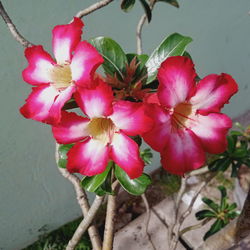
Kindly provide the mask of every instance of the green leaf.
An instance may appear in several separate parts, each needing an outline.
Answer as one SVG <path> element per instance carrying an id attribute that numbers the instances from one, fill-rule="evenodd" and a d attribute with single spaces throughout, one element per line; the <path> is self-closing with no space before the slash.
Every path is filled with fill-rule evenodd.
<path id="1" fill-rule="evenodd" d="M 151 9 L 149 5 L 146 1 L 147 0 L 140 0 L 141 3 L 143 7 L 148 20 L 148 22 L 150 22 L 152 17 L 152 14 Z"/>
<path id="2" fill-rule="evenodd" d="M 226 188 L 223 186 L 218 186 L 219 191 L 220 189 L 221 194 L 221 198 L 225 198 L 227 195 Z"/>
<path id="3" fill-rule="evenodd" d="M 123 11 L 128 12 L 132 9 L 135 3 L 135 0 L 123 0 L 121 4 L 121 8 Z"/>
<path id="4" fill-rule="evenodd" d="M 240 162 L 239 160 L 236 164 L 233 160 L 232 164 L 232 168 L 231 177 L 237 177 L 238 175 L 238 170 L 239 168 L 242 164 L 241 160 Z"/>
<path id="5" fill-rule="evenodd" d="M 204 203 L 217 213 L 219 209 L 218 203 L 217 205 L 214 201 L 213 201 L 210 199 L 206 197 L 203 197 L 202 200 Z"/>
<path id="6" fill-rule="evenodd" d="M 232 220 L 233 219 L 237 217 L 238 215 L 238 213 L 234 211 L 232 212 L 226 214 L 228 215 L 226 215 L 228 219 Z"/>
<path id="7" fill-rule="evenodd" d="M 113 172 L 109 171 L 108 175 L 104 182 L 103 182 L 101 186 L 98 187 L 95 191 L 96 194 L 100 196 L 102 196 L 106 194 L 114 195 L 114 192 L 112 190 L 112 184 L 111 177 L 112 173 Z"/>
<path id="8" fill-rule="evenodd" d="M 218 190 L 219 189 L 221 193 L 221 197 L 220 210 L 222 211 L 226 208 L 227 204 L 227 195 L 226 188 L 223 186 L 218 186 Z"/>
<path id="9" fill-rule="evenodd" d="M 235 136 L 242 136 L 243 135 L 242 132 L 238 131 L 232 131 L 231 130 L 230 135 Z"/>
<path id="10" fill-rule="evenodd" d="M 175 33 L 164 39 L 160 45 L 155 49 L 149 58 L 146 64 L 146 66 L 148 70 L 148 77 L 147 84 L 153 81 L 156 77 L 158 69 L 163 61 L 165 61 L 168 57 L 173 56 L 178 56 L 183 55 L 187 45 L 192 41 L 192 38 L 180 35 L 181 34 Z"/>
<path id="11" fill-rule="evenodd" d="M 231 159 L 226 157 L 225 158 L 219 159 L 218 159 L 209 165 L 209 169 L 212 171 L 224 171 L 228 168 L 231 163 Z"/>
<path id="12" fill-rule="evenodd" d="M 232 157 L 235 158 L 242 158 L 246 157 L 248 153 L 246 148 L 235 148 L 237 149 L 233 152 Z"/>
<path id="13" fill-rule="evenodd" d="M 99 52 L 103 57 L 104 58 L 104 62 L 102 65 L 106 73 L 112 76 L 114 76 L 115 72 L 122 80 L 124 78 L 124 74 L 126 70 L 127 61 L 127 57 L 122 49 L 119 44 L 110 38 L 106 37 L 97 37 L 89 40 L 89 41 Z"/>
<path id="14" fill-rule="evenodd" d="M 60 145 L 58 149 L 58 155 L 59 157 L 58 162 L 58 166 L 62 168 L 66 168 L 67 162 L 67 155 L 68 151 L 72 148 L 74 144 L 67 144 L 63 145 Z"/>
<path id="15" fill-rule="evenodd" d="M 237 141 L 237 136 L 227 136 L 228 145 L 228 149 L 227 149 L 229 153 L 233 153 L 235 149 Z"/>
<path id="16" fill-rule="evenodd" d="M 113 163 L 111 160 L 108 165 L 106 169 L 103 173 L 93 176 L 90 177 L 88 176 L 83 177 L 82 181 L 81 182 L 82 187 L 86 190 L 90 192 L 95 192 L 105 181 L 108 176 L 109 172 Z"/>
<path id="17" fill-rule="evenodd" d="M 222 228 L 224 227 L 224 222 L 222 220 L 218 219 L 214 222 L 216 223 L 213 223 L 208 232 L 204 235 L 203 240 L 204 238 L 204 241 L 209 237 L 217 232 Z"/>
<path id="18" fill-rule="evenodd" d="M 236 203 L 232 203 L 228 208 L 229 212 L 231 210 L 235 210 L 233 209 L 237 208 L 237 204 Z"/>
<path id="19" fill-rule="evenodd" d="M 175 0 L 157 0 L 157 2 L 164 2 L 169 4 L 177 8 L 179 8 L 179 3 Z"/>
<path id="20" fill-rule="evenodd" d="M 202 210 L 198 212 L 195 214 L 195 215 L 197 219 L 198 220 L 202 220 L 206 218 L 214 218 L 212 217 L 216 218 L 216 213 L 212 212 L 214 211 L 208 210 Z"/>
<path id="21" fill-rule="evenodd" d="M 122 170 L 119 166 L 116 165 L 115 168 L 115 175 L 119 182 L 125 190 L 129 193 L 133 195 L 140 195 L 144 193 L 149 185 L 151 184 L 151 178 L 147 174 L 143 174 L 138 178 L 134 179 L 130 179 L 126 172 Z"/>
<path id="22" fill-rule="evenodd" d="M 153 155 L 150 148 L 146 148 L 146 149 L 140 152 L 140 155 L 143 160 L 146 164 L 150 164 L 152 163 L 151 160 L 153 156 Z"/>

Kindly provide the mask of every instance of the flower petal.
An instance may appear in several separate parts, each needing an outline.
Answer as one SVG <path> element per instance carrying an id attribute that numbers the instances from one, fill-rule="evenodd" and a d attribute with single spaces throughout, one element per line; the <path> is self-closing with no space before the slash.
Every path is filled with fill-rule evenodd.
<path id="1" fill-rule="evenodd" d="M 29 64 L 27 68 L 23 70 L 22 74 L 23 76 L 24 81 L 25 81 L 30 84 L 35 85 L 43 84 L 51 82 L 50 71 L 54 66 L 53 66 L 55 63 L 49 54 L 45 51 L 44 51 L 42 45 L 37 45 L 39 46 L 33 46 L 25 49 L 25 55 L 27 59 Z"/>
<path id="2" fill-rule="evenodd" d="M 89 135 L 88 130 L 89 119 L 79 116 L 75 113 L 71 112 L 62 111 L 61 121 L 60 122 L 57 126 L 52 126 L 52 130 L 54 137 L 58 143 L 63 144 L 68 144 L 72 143 L 77 142 L 84 139 L 85 137 Z"/>
<path id="3" fill-rule="evenodd" d="M 228 102 L 232 95 L 238 91 L 238 87 L 235 81 L 230 75 L 222 73 L 221 75 L 212 74 L 207 76 L 199 82 L 197 86 L 197 90 L 194 96 L 190 99 L 190 103 L 194 105 L 194 106 L 198 111 L 198 113 L 205 115 L 211 112 L 220 112 L 220 110 L 224 105 L 224 104 Z"/>
<path id="4" fill-rule="evenodd" d="M 214 154 L 222 153 L 226 150 L 227 144 L 226 136 L 228 131 L 232 126 L 232 122 L 230 118 L 223 114 L 213 113 L 210 114 L 206 116 L 200 115 L 196 115 L 195 119 L 190 126 L 190 128 L 199 139 L 205 151 Z"/>
<path id="5" fill-rule="evenodd" d="M 104 61 L 102 57 L 98 52 L 92 45 L 85 41 L 84 41 L 80 43 L 79 43 L 76 49 L 72 59 L 71 66 L 70 64 L 72 74 L 72 78 L 78 86 L 83 87 L 94 87 L 94 82 L 93 80 L 94 74 L 96 70 L 103 62 Z"/>
<path id="6" fill-rule="evenodd" d="M 92 139 L 88 139 L 88 140 L 76 144 L 69 150 L 68 155 L 68 161 L 67 168 L 69 172 L 74 173 L 74 172 L 79 173 L 83 175 L 91 176 L 102 173 L 105 169 L 107 165 L 109 157 L 109 147 L 106 145 L 97 140 Z"/>
<path id="7" fill-rule="evenodd" d="M 155 104 L 151 105 L 147 105 L 147 113 L 151 115 L 150 117 L 153 119 L 154 123 L 153 129 L 146 133 L 142 136 L 146 143 L 147 143 L 155 150 L 159 152 L 161 152 L 168 142 L 168 139 L 170 135 L 171 131 L 171 118 L 169 114 L 161 107 Z"/>
<path id="8" fill-rule="evenodd" d="M 197 137 L 190 130 L 186 129 L 184 130 L 178 130 L 178 132 L 171 132 L 169 139 L 168 144 L 161 154 L 161 162 L 164 168 L 169 172 L 173 174 L 182 175 L 187 172 L 196 169 L 200 167 L 204 164 L 205 160 L 205 154 L 201 145 Z"/>
<path id="9" fill-rule="evenodd" d="M 81 19 L 75 17 L 73 21 L 69 24 L 63 25 L 56 25 L 52 31 L 52 42 L 53 52 L 55 56 L 56 60 L 58 64 L 63 64 L 66 62 L 70 62 L 71 60 L 71 55 L 74 50 L 81 39 L 82 29 L 84 25 Z"/>
<path id="10" fill-rule="evenodd" d="M 111 87 L 99 79 L 95 79 L 98 83 L 98 85 L 93 89 L 89 89 L 79 88 L 77 92 L 75 94 L 75 98 L 77 103 L 82 110 L 88 117 L 92 118 L 97 117 L 101 117 L 110 115 L 113 111 L 112 106 L 113 97 L 113 93 Z"/>
<path id="11" fill-rule="evenodd" d="M 139 148 L 137 144 L 131 139 L 127 136 L 122 133 L 116 133 L 113 138 L 113 140 L 111 144 L 110 156 L 112 160 L 126 172 L 131 179 L 137 178 L 141 175 L 143 171 L 144 163 L 140 157 L 139 154 Z"/>
<path id="12" fill-rule="evenodd" d="M 145 114 L 145 105 L 141 103 L 137 103 L 128 101 L 117 101 L 113 106 L 113 114 L 109 117 L 114 123 L 116 127 L 120 129 L 126 134 L 130 136 L 133 136 L 144 133 L 150 129 L 151 129 L 153 125 L 153 121 Z"/>
<path id="13" fill-rule="evenodd" d="M 175 56 L 177 57 L 170 57 L 163 62 L 158 72 L 158 78 L 159 82 L 158 95 L 160 102 L 162 105 L 169 108 L 174 107 L 179 103 L 182 103 L 192 95 L 195 84 L 195 79 L 196 75 L 193 62 L 187 57 Z"/>
<path id="14" fill-rule="evenodd" d="M 52 124 L 57 124 L 59 121 L 60 123 L 61 115 L 61 111 L 65 103 L 70 99 L 72 95 L 75 91 L 75 87 L 74 85 L 68 87 L 64 90 L 60 92 L 52 106 L 50 110 L 50 121 L 48 121 Z"/>
<path id="15" fill-rule="evenodd" d="M 48 121 L 50 117 L 50 112 L 49 114 L 50 109 L 53 104 L 56 97 L 59 93 L 55 88 L 49 85 L 41 86 L 32 88 L 32 92 L 26 100 L 26 104 L 23 105 L 20 110 L 21 114 L 26 118 L 36 120 L 42 122 L 49 123 Z"/>

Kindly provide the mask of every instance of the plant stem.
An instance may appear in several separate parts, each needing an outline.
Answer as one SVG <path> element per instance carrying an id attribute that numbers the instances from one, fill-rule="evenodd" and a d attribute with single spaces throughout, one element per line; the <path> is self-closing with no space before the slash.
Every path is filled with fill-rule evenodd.
<path id="1" fill-rule="evenodd" d="M 111 250 L 113 245 L 114 231 L 114 226 L 116 207 L 116 196 L 115 194 L 113 195 L 109 195 L 108 198 L 106 216 L 104 234 L 103 245 L 102 250 Z M 118 185 L 118 181 L 115 181 L 112 186 L 112 191 L 115 191 L 116 186 Z"/>
<path id="2" fill-rule="evenodd" d="M 101 205 L 104 198 L 103 196 L 96 196 L 96 197 L 89 211 L 88 212 L 87 216 L 85 216 L 81 223 L 79 225 L 72 238 L 69 242 L 66 248 L 66 250 L 74 250 L 77 245 L 81 239 L 82 236 L 88 228 L 92 222 L 98 210 Z"/>
<path id="3" fill-rule="evenodd" d="M 136 33 L 137 49 L 137 54 L 142 54 L 142 36 L 141 38 L 142 33 L 142 29 L 144 25 L 147 18 L 146 14 L 145 14 L 143 15 L 142 15 L 139 21 L 137 26 Z M 151 10 L 152 10 L 156 2 L 156 0 L 152 0 L 150 4 L 150 6 Z"/>
<path id="4" fill-rule="evenodd" d="M 61 173 L 64 178 L 71 182 L 74 187 L 78 204 L 79 204 L 82 211 L 83 216 L 86 217 L 88 213 L 90 208 L 87 196 L 85 192 L 82 188 L 80 183 L 80 179 L 76 176 L 68 172 L 68 171 L 69 170 L 58 167 L 59 172 Z M 89 227 L 88 231 L 92 245 L 93 249 L 96 250 L 101 250 L 101 241 L 97 228 L 93 225 Z M 57 164 L 59 159 L 58 150 L 59 144 L 56 144 L 56 152 L 55 154 Z"/>
<path id="5" fill-rule="evenodd" d="M 93 12 L 107 5 L 113 1 L 115 0 L 103 0 L 101 1 L 100 1 L 92 5 L 85 9 L 78 12 L 75 16 L 81 18 L 84 16 L 88 15 Z"/>
<path id="6" fill-rule="evenodd" d="M 8 27 L 10 32 L 15 39 L 25 48 L 26 48 L 33 45 L 33 44 L 23 37 L 19 32 L 4 8 L 4 7 L 1 1 L 0 2 L 0 14 Z"/>

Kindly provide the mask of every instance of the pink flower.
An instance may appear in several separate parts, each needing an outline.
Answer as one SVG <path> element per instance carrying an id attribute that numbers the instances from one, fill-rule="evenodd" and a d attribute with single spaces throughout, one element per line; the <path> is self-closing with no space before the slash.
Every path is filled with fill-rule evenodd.
<path id="1" fill-rule="evenodd" d="M 114 102 L 113 94 L 111 87 L 98 78 L 98 84 L 95 89 L 80 89 L 75 96 L 77 102 L 82 111 L 86 114 L 87 118 L 73 113 L 62 111 L 62 118 L 60 124 L 52 127 L 53 134 L 58 143 L 63 144 L 76 143 L 68 153 L 68 160 L 67 169 L 71 172 L 77 172 L 89 176 L 95 175 L 103 172 L 105 169 L 109 160 L 113 160 L 118 165 L 132 178 L 138 178 L 143 172 L 144 163 L 139 156 L 139 150 L 138 145 L 128 136 L 135 136 L 143 133 L 152 128 L 152 121 L 144 113 L 144 105 L 141 103 L 135 103 L 121 100 Z"/>
<path id="2" fill-rule="evenodd" d="M 56 26 L 52 32 L 52 45 L 56 63 L 52 58 L 43 48 L 41 45 L 29 47 L 25 51 L 25 55 L 28 61 L 29 65 L 23 72 L 23 79 L 28 83 L 37 86 L 32 88 L 32 92 L 27 99 L 25 105 L 21 107 L 20 111 L 24 117 L 43 122 L 52 124 L 60 122 L 61 110 L 64 105 L 71 97 L 74 92 L 77 91 L 78 87 L 92 87 L 93 85 L 92 80 L 94 73 L 97 68 L 104 60 L 94 47 L 85 41 L 80 42 L 81 38 L 83 23 L 79 18 L 74 18 L 74 21 L 69 24 Z"/>
<path id="3" fill-rule="evenodd" d="M 152 148 L 161 153 L 161 162 L 164 168 L 171 173 L 181 175 L 188 171 L 201 167 L 205 161 L 205 152 L 214 154 L 223 152 L 226 148 L 227 144 L 226 135 L 229 129 L 232 125 L 230 118 L 223 114 L 219 113 L 221 108 L 227 103 L 231 96 L 237 92 L 238 88 L 236 83 L 230 75 L 226 74 L 217 75 L 213 74 L 209 75 L 196 84 L 195 80 L 196 74 L 192 61 L 185 57 L 178 56 L 169 58 L 161 64 L 158 74 L 159 86 L 157 95 L 154 94 L 148 101 L 152 103 L 148 105 L 148 111 L 155 122 L 154 128 L 143 136 L 144 139 Z"/>

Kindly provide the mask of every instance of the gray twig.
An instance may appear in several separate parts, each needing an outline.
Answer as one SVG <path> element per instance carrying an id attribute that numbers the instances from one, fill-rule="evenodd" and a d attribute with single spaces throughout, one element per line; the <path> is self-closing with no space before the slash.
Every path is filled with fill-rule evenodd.
<path id="1" fill-rule="evenodd" d="M 4 8 L 4 7 L 1 1 L 0 2 L 0 14 L 2 17 L 7 26 L 8 27 L 10 32 L 15 39 L 25 48 L 26 48 L 33 45 L 33 44 L 23 37 L 19 32 Z"/>
<path id="2" fill-rule="evenodd" d="M 107 5 L 113 1 L 114 0 L 103 0 L 101 1 L 100 1 L 92 5 L 85 9 L 78 12 L 75 16 L 81 18 L 87 15 L 88 15 L 93 12 Z"/>

